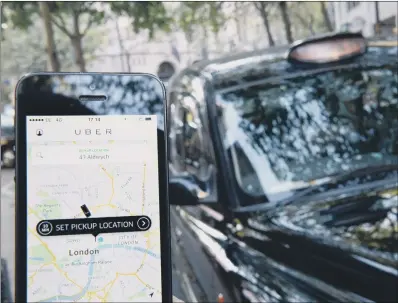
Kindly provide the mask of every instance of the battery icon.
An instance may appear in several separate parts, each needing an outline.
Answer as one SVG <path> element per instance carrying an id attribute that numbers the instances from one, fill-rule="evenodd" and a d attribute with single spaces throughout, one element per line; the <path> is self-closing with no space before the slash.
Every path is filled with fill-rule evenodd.
<path id="1" fill-rule="evenodd" d="M 146 116 L 145 121 L 150 121 L 151 119 L 151 117 L 147 117 Z"/>

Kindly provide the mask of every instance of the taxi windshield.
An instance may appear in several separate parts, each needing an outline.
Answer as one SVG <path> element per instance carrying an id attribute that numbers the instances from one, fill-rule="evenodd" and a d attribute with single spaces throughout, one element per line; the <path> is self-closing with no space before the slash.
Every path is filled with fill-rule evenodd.
<path id="1" fill-rule="evenodd" d="M 398 163 L 398 78 L 396 65 L 378 67 L 368 67 L 344 68 L 272 82 L 268 81 L 261 84 L 219 93 L 219 103 L 225 110 L 223 123 L 227 137 L 233 136 L 228 146 L 233 152 L 233 160 L 239 185 L 248 193 L 254 195 L 262 195 L 270 191 L 276 192 L 305 186 L 309 182 L 327 177 L 341 172 L 373 165 Z"/>

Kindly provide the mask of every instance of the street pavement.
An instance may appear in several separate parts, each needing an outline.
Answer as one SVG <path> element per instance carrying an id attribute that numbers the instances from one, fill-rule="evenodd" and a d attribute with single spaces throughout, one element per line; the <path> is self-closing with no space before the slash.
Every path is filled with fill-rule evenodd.
<path id="1" fill-rule="evenodd" d="M 1 257 L 7 261 L 9 272 L 9 276 L 11 284 L 11 290 L 13 296 L 14 294 L 14 286 L 15 270 L 14 266 L 15 262 L 15 201 L 14 170 L 6 169 L 2 169 L 1 172 Z M 181 259 L 177 260 L 173 257 L 173 295 L 186 302 L 188 301 L 192 302 L 192 296 L 190 296 L 190 288 L 187 289 L 187 280 L 180 277 L 186 277 L 186 269 L 181 264 Z M 172 245 L 172 255 L 175 255 L 174 250 L 175 245 Z"/>

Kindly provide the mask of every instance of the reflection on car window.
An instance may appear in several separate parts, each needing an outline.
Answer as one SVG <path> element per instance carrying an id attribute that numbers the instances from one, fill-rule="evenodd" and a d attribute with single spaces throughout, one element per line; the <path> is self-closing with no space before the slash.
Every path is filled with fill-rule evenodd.
<path id="1" fill-rule="evenodd" d="M 195 91 L 191 85 L 194 81 L 189 82 L 183 78 L 185 92 L 174 92 L 170 94 L 170 131 L 169 135 L 171 140 L 169 157 L 170 155 L 171 165 L 173 169 L 179 172 L 188 172 L 195 176 L 199 182 L 207 182 L 210 177 L 212 165 L 214 164 L 212 152 L 212 147 L 208 130 L 205 123 L 206 115 L 205 108 L 203 105 L 203 92 L 201 92 L 201 85 L 197 85 Z"/>
<path id="2" fill-rule="evenodd" d="M 225 121 L 227 129 L 239 128 L 245 134 L 245 142 L 241 142 L 257 152 L 258 158 L 247 157 L 252 161 L 266 162 L 280 183 L 310 181 L 340 172 L 374 164 L 396 163 L 398 152 L 398 79 L 396 66 L 386 66 L 379 68 L 334 70 L 314 75 L 286 80 L 279 85 L 263 84 L 224 93 L 219 96 L 222 103 L 227 106 L 232 105 L 237 114 L 238 119 Z M 261 163 L 252 163 L 252 167 L 262 167 Z M 240 176 L 239 179 L 245 182 L 248 178 Z M 251 184 L 241 184 L 245 189 Z"/>

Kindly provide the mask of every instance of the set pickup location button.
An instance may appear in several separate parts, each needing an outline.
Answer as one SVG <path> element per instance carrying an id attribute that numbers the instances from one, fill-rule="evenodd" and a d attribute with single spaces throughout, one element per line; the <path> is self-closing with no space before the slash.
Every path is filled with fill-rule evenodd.
<path id="1" fill-rule="evenodd" d="M 68 235 L 91 234 L 96 238 L 99 234 L 110 233 L 135 232 L 141 232 L 149 230 L 151 226 L 151 219 L 147 216 L 125 216 L 121 217 L 104 217 L 94 218 L 72 219 L 42 220 L 36 226 L 37 233 L 42 236 L 61 236 Z"/>

